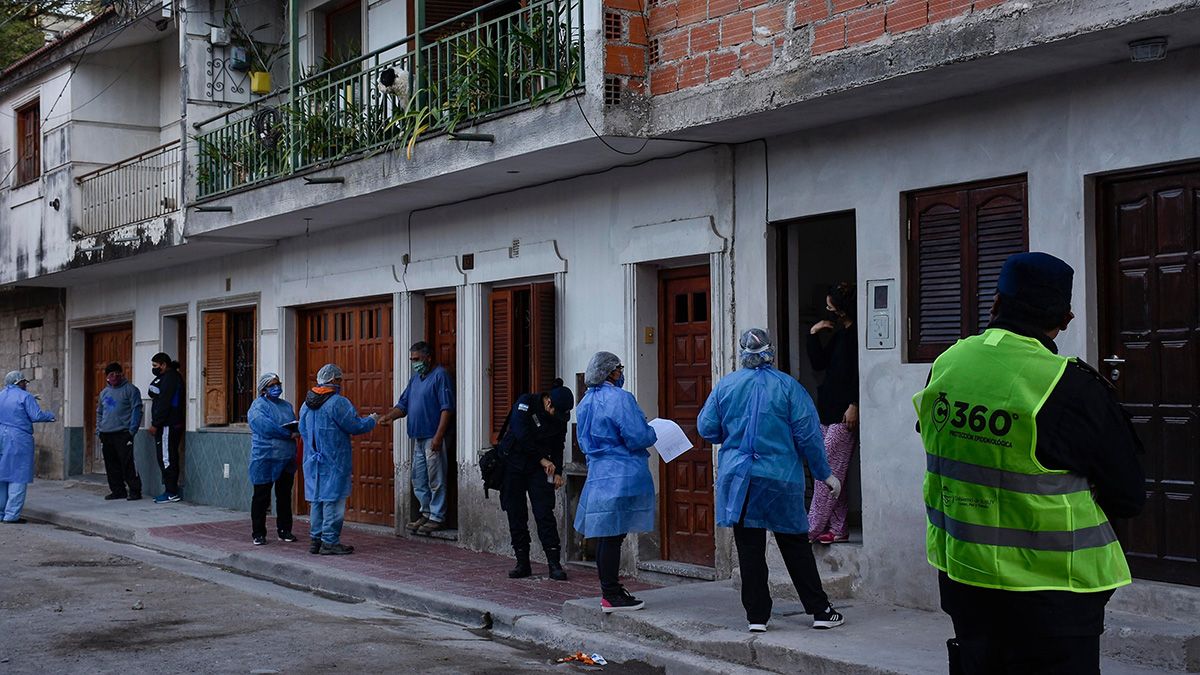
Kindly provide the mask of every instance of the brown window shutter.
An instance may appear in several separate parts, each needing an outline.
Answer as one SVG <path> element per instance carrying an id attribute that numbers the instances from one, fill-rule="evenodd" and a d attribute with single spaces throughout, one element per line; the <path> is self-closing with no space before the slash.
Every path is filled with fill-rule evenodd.
<path id="1" fill-rule="evenodd" d="M 974 304 L 975 316 L 970 324 L 978 332 L 986 328 L 990 320 L 990 313 L 1002 264 L 1009 256 L 1028 250 L 1027 205 L 1025 180 L 1002 185 L 972 190 L 969 197 L 974 237 L 974 254 L 973 287 L 977 289 Z"/>
<path id="2" fill-rule="evenodd" d="M 910 358 L 914 361 L 930 361 L 962 336 L 963 325 L 962 312 L 965 301 L 962 252 L 965 233 L 961 191 L 913 195 L 909 201 L 909 213 L 912 220 L 909 248 L 910 288 L 912 295 L 910 305 L 911 334 L 909 340 Z"/>
<path id="3" fill-rule="evenodd" d="M 546 392 L 551 388 L 557 372 L 556 353 L 556 299 L 554 283 L 542 283 L 531 286 L 531 317 L 532 375 L 531 379 L 533 391 Z"/>
<path id="4" fill-rule="evenodd" d="M 1010 254 L 1028 251 L 1027 180 L 1022 178 L 933 190 L 909 195 L 908 205 L 911 222 L 908 265 L 910 277 L 909 315 L 910 319 L 909 358 L 916 362 L 930 362 L 961 338 L 976 334 L 987 327 L 1001 267 Z"/>
<path id="5" fill-rule="evenodd" d="M 206 425 L 224 425 L 228 423 L 228 398 L 229 394 L 228 371 L 228 356 L 229 348 L 227 315 L 222 312 L 209 312 L 204 314 L 204 417 Z"/>
<path id="6" fill-rule="evenodd" d="M 491 434 L 493 443 L 498 442 L 499 431 L 514 403 L 515 395 L 512 388 L 513 378 L 513 359 L 512 348 L 513 342 L 512 289 L 497 289 L 492 291 L 490 298 L 491 336 Z"/>

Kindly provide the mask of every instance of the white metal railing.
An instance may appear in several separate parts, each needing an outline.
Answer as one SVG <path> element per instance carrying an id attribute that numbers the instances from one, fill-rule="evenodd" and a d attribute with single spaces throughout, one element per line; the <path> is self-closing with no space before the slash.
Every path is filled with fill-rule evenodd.
<path id="1" fill-rule="evenodd" d="M 182 199 L 181 152 L 180 143 L 175 141 L 78 177 L 75 182 L 80 186 L 81 212 L 80 228 L 86 236 L 171 213 L 179 209 Z"/>

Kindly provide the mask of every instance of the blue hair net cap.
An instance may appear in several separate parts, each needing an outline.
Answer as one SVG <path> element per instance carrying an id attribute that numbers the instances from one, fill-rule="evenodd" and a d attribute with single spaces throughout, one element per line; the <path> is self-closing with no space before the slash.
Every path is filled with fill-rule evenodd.
<path id="1" fill-rule="evenodd" d="M 317 375 L 317 385 L 324 385 L 331 384 L 335 380 L 343 377 L 343 372 L 337 365 L 330 363 L 322 366 Z"/>
<path id="2" fill-rule="evenodd" d="M 766 330 L 758 328 L 752 328 L 745 331 L 738 342 L 742 350 L 753 353 L 760 353 L 771 348 L 772 344 L 769 335 Z"/>
<path id="3" fill-rule="evenodd" d="M 261 393 L 265 390 L 270 382 L 279 378 L 278 374 L 273 372 L 266 372 L 261 375 L 257 382 L 257 391 Z"/>
<path id="4" fill-rule="evenodd" d="M 5 385 L 15 385 L 22 381 L 27 381 L 20 370 L 15 370 L 7 373 L 5 377 Z"/>
<path id="5" fill-rule="evenodd" d="M 1001 295 L 1018 301 L 1030 307 L 1059 312 L 1068 310 L 1071 302 L 1074 270 L 1067 263 L 1056 257 L 1042 252 L 1031 252 L 1011 255 L 1003 264 L 997 286 L 997 292 Z"/>
<path id="6" fill-rule="evenodd" d="M 599 351 L 590 360 L 585 373 L 585 385 L 589 387 L 596 387 L 601 385 L 617 367 L 621 365 L 621 361 L 616 355 L 606 351 Z"/>

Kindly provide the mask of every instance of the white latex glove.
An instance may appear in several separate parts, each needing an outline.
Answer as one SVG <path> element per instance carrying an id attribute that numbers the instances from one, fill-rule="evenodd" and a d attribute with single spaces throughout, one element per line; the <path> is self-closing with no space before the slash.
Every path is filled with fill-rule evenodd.
<path id="1" fill-rule="evenodd" d="M 372 412 L 367 417 L 373 421 L 378 422 L 378 421 L 380 417 L 379 413 Z"/>
<path id="2" fill-rule="evenodd" d="M 829 488 L 831 499 L 837 500 L 841 491 L 841 484 L 835 475 L 830 475 L 824 482 Z"/>

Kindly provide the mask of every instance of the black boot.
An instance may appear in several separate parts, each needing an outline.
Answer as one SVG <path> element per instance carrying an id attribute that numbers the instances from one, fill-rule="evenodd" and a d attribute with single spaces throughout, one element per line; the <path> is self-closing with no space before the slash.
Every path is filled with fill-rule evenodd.
<path id="1" fill-rule="evenodd" d="M 523 551 L 516 551 L 516 564 L 513 569 L 508 572 L 508 577 L 514 579 L 530 577 L 532 573 L 528 550 Z"/>
<path id="2" fill-rule="evenodd" d="M 548 575 L 552 580 L 561 581 L 566 581 L 568 577 L 560 562 L 560 551 L 551 549 L 546 551 L 548 571 Z"/>

